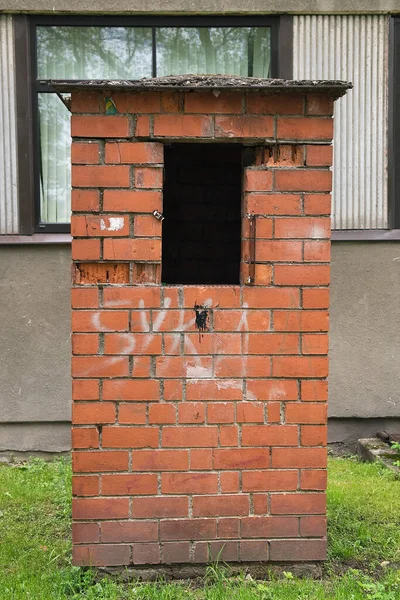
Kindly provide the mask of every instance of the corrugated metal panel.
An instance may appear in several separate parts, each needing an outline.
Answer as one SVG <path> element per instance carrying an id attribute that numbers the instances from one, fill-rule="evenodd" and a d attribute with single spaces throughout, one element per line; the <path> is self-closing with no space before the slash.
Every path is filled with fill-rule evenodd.
<path id="1" fill-rule="evenodd" d="M 387 203 L 387 149 L 388 73 L 388 20 L 387 16 L 369 15 L 311 16 L 294 17 L 294 79 L 340 79 L 352 82 L 355 88 L 335 103 L 334 172 L 333 191 L 333 228 L 338 229 L 371 229 L 388 228 Z"/>
<path id="2" fill-rule="evenodd" d="M 15 72 L 13 42 L 13 25 L 11 16 L 0 16 L 0 234 L 14 234 L 19 232 L 18 213 L 17 164 L 16 125 L 15 81 L 14 76 Z"/>

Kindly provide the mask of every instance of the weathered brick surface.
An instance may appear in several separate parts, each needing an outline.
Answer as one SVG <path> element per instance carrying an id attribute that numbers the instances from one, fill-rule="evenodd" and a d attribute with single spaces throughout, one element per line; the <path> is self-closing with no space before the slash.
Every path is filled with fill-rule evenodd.
<path id="1" fill-rule="evenodd" d="M 146 565 L 205 562 L 218 556 L 227 562 L 323 560 L 325 551 L 326 425 L 329 280 L 332 99 L 325 95 L 274 95 L 240 92 L 176 92 L 118 93 L 113 96 L 119 115 L 105 115 L 104 94 L 89 91 L 72 94 L 73 163 L 72 224 L 74 261 L 72 298 L 73 370 L 74 562 L 79 565 Z M 253 162 L 244 162 L 241 284 L 233 286 L 163 286 L 160 277 L 162 228 L 151 212 L 162 211 L 163 143 L 193 141 L 238 142 L 256 146 Z M 250 282 L 250 214 L 256 217 L 256 249 L 255 282 Z M 209 307 L 208 331 L 199 334 L 195 325 L 195 303 Z"/>

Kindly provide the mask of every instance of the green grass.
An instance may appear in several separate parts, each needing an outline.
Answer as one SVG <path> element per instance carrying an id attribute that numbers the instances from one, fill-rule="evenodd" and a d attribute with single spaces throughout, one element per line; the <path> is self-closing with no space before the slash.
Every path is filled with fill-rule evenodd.
<path id="1" fill-rule="evenodd" d="M 0 600 L 76 600 L 80 599 L 95 600 L 325 600 L 400 600 L 400 483 L 393 473 L 375 464 L 363 464 L 351 459 L 336 459 L 330 459 L 329 468 L 328 513 L 329 519 L 329 558 L 324 569 L 325 575 L 321 580 L 297 579 L 288 571 L 282 579 L 273 578 L 269 581 L 255 581 L 247 576 L 232 577 L 224 566 L 211 565 L 203 582 L 142 584 L 137 582 L 126 584 L 108 578 L 97 580 L 93 571 L 71 566 L 70 522 L 71 470 L 69 461 L 59 460 L 47 464 L 37 459 L 27 463 L 0 467 Z"/>

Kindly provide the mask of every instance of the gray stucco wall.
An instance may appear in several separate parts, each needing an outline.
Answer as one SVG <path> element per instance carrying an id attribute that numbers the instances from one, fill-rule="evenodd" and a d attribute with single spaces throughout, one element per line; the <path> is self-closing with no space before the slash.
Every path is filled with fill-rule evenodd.
<path id="1" fill-rule="evenodd" d="M 330 14 L 345 13 L 371 13 L 380 14 L 400 12 L 399 0 L 254 0 L 153 0 L 149 9 L 142 0 L 121 0 L 111 3 L 106 0 L 54 0 L 50 3 L 43 0 L 0 0 L 0 11 L 48 13 L 53 14 L 58 12 L 71 13 L 100 13 L 107 14 L 151 12 L 161 14 L 249 14 L 269 14 L 274 13 L 311 14 L 326 13 Z"/>
<path id="2" fill-rule="evenodd" d="M 11 450 L 62 451 L 69 449 L 70 387 L 70 250 L 68 246 L 2 246 L 0 252 L 0 451 Z M 340 441 L 371 433 L 377 429 L 389 426 L 388 418 L 400 418 L 400 361 L 398 324 L 400 320 L 400 243 L 394 242 L 334 242 L 332 252 L 330 390 L 330 441 Z"/>

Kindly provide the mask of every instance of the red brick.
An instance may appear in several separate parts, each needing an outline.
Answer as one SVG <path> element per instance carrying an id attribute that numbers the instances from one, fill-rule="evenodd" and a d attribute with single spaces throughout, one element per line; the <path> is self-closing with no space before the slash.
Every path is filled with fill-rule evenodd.
<path id="1" fill-rule="evenodd" d="M 258 288 L 244 287 L 243 292 L 243 302 L 247 305 L 253 308 L 261 308 L 265 309 L 270 308 L 296 308 L 300 306 L 299 288 L 288 288 L 284 289 L 276 288 Z"/>
<path id="2" fill-rule="evenodd" d="M 164 520 L 160 522 L 160 541 L 171 540 L 192 540 L 211 539 L 216 538 L 216 519 L 191 519 L 189 520 Z"/>
<path id="3" fill-rule="evenodd" d="M 322 381 L 318 380 L 310 380 L 306 381 L 301 381 L 301 399 L 304 401 L 326 401 L 328 398 L 328 383 L 326 380 Z"/>
<path id="4" fill-rule="evenodd" d="M 205 406 L 200 403 L 188 403 L 179 404 L 178 409 L 178 422 L 183 424 L 198 423 L 204 423 L 205 419 Z"/>
<path id="5" fill-rule="evenodd" d="M 274 134 L 274 122 L 272 117 L 254 116 L 245 115 L 243 116 L 219 116 L 215 117 L 215 138 L 272 138 Z"/>
<path id="6" fill-rule="evenodd" d="M 330 278 L 330 268 L 326 265 L 276 265 L 274 271 L 274 284 L 279 285 L 328 285 Z"/>
<path id="7" fill-rule="evenodd" d="M 129 545 L 116 545 L 99 544 L 95 545 L 89 545 L 73 546 L 73 564 L 79 566 L 118 566 L 130 564 L 131 550 Z"/>
<path id="8" fill-rule="evenodd" d="M 72 164 L 99 164 L 99 144 L 91 142 L 85 143 L 81 143 L 73 142 L 71 146 L 71 160 Z"/>
<path id="9" fill-rule="evenodd" d="M 300 535 L 304 537 L 322 537 L 326 536 L 327 530 L 327 522 L 325 517 L 319 516 L 306 516 L 300 518 Z"/>
<path id="10" fill-rule="evenodd" d="M 161 480 L 161 492 L 164 494 L 214 494 L 218 492 L 218 477 L 216 473 L 198 473 L 163 473 Z"/>
<path id="11" fill-rule="evenodd" d="M 333 146 L 309 145 L 306 148 L 306 164 L 309 166 L 332 166 Z"/>
<path id="12" fill-rule="evenodd" d="M 245 169 L 244 186 L 244 190 L 248 192 L 255 191 L 268 191 L 272 189 L 272 172 L 264 169 L 263 170 Z"/>
<path id="13" fill-rule="evenodd" d="M 299 403 L 288 403 L 286 406 L 286 423 L 311 424 L 322 424 L 326 423 L 327 417 L 327 408 L 326 404 L 314 404 L 298 402 Z"/>
<path id="14" fill-rule="evenodd" d="M 239 432 L 237 426 L 221 426 L 219 429 L 219 443 L 221 447 L 225 446 L 225 447 L 229 446 L 234 447 L 238 446 L 239 440 Z"/>
<path id="15" fill-rule="evenodd" d="M 272 375 L 275 377 L 326 377 L 328 374 L 328 359 L 325 357 L 314 356 L 296 357 L 273 357 L 272 368 Z"/>
<path id="16" fill-rule="evenodd" d="M 279 402 L 268 402 L 267 405 L 267 422 L 270 423 L 280 423 L 281 421 L 281 403 Z"/>
<path id="17" fill-rule="evenodd" d="M 301 427 L 301 444 L 304 446 L 326 446 L 327 442 L 327 426 L 313 426 L 305 425 Z"/>
<path id="18" fill-rule="evenodd" d="M 117 212 L 147 213 L 151 213 L 155 210 L 162 211 L 162 197 L 161 192 L 150 190 L 105 190 L 104 192 L 103 207 L 104 211 Z"/>
<path id="19" fill-rule="evenodd" d="M 242 402 L 237 404 L 237 423 L 255 423 L 264 421 L 264 412 L 262 403 Z"/>
<path id="20" fill-rule="evenodd" d="M 72 168 L 72 186 L 77 187 L 93 187 L 97 188 L 108 187 L 129 187 L 130 183 L 129 181 L 130 173 L 128 166 L 86 166 L 74 165 Z"/>
<path id="21" fill-rule="evenodd" d="M 334 103 L 333 102 L 333 98 L 327 95 L 319 94 L 308 94 L 306 98 L 306 114 L 313 115 L 332 115 Z"/>
<path id="22" fill-rule="evenodd" d="M 168 543 L 163 543 L 163 563 L 169 564 L 178 563 L 188 563 L 190 559 L 189 553 L 190 553 L 190 542 L 172 542 Z"/>
<path id="23" fill-rule="evenodd" d="M 243 393 L 242 390 L 242 382 L 239 380 L 227 380 L 223 381 L 209 380 L 199 380 L 188 380 L 187 385 L 187 400 L 192 401 L 217 401 L 242 400 Z"/>
<path id="24" fill-rule="evenodd" d="M 199 333 L 187 333 L 184 337 L 184 352 L 189 355 L 193 354 L 197 355 L 212 354 L 241 354 L 241 343 L 242 337 L 240 333 L 221 333 L 216 335 L 208 332 L 199 336 Z"/>
<path id="25" fill-rule="evenodd" d="M 105 448 L 154 448 L 158 447 L 158 428 L 154 427 L 104 427 L 102 435 L 102 446 Z"/>
<path id="26" fill-rule="evenodd" d="M 217 520 L 218 526 L 218 537 L 223 539 L 236 538 L 236 539 L 240 537 L 240 525 L 241 519 L 237 518 L 221 518 Z"/>
<path id="27" fill-rule="evenodd" d="M 235 410 L 233 404 L 227 404 L 221 403 L 213 404 L 211 403 L 207 405 L 207 421 L 209 424 L 222 423 L 233 423 L 235 416 L 234 417 Z"/>
<path id="28" fill-rule="evenodd" d="M 220 474 L 220 478 L 221 492 L 224 493 L 229 493 L 238 492 L 240 488 L 239 476 L 239 472 L 224 472 Z"/>
<path id="29" fill-rule="evenodd" d="M 247 380 L 247 390 L 259 400 L 277 400 L 282 401 L 293 400 L 297 400 L 299 395 L 297 382 L 292 380 L 269 380 L 264 379 L 260 380 Z"/>
<path id="30" fill-rule="evenodd" d="M 102 498 L 74 498 L 72 501 L 72 513 L 73 519 L 85 520 L 86 519 L 110 519 L 127 518 L 129 515 L 129 498 L 114 498 L 110 499 Z"/>
<path id="31" fill-rule="evenodd" d="M 73 334 L 71 339 L 72 343 L 72 353 L 77 355 L 82 354 L 97 354 L 99 345 L 99 336 L 95 334 Z"/>
<path id="32" fill-rule="evenodd" d="M 193 309 L 195 304 L 213 307 L 233 309 L 234 308 L 240 307 L 240 298 L 241 288 L 238 286 L 223 286 L 219 287 L 211 286 L 186 286 L 183 291 L 184 295 L 184 308 L 188 308 Z"/>
<path id="33" fill-rule="evenodd" d="M 114 403 L 94 402 L 88 403 L 74 403 L 72 410 L 72 422 L 75 424 L 94 424 L 115 423 L 116 411 Z"/>
<path id="34" fill-rule="evenodd" d="M 304 261 L 309 262 L 330 262 L 330 241 L 312 241 L 310 242 L 304 242 Z"/>
<path id="35" fill-rule="evenodd" d="M 105 288 L 103 292 L 103 300 L 105 308 L 118 308 L 131 309 L 159 307 L 160 305 L 160 288 L 156 287 L 152 287 L 146 288 L 142 286 L 138 287 L 112 288 Z"/>
<path id="36" fill-rule="evenodd" d="M 192 449 L 190 452 L 190 468 L 194 470 L 212 470 L 213 458 L 212 450 L 208 449 Z"/>
<path id="37" fill-rule="evenodd" d="M 146 424 L 146 404 L 119 404 L 119 423 L 124 424 Z"/>
<path id="38" fill-rule="evenodd" d="M 211 496 L 195 496 L 193 499 L 193 516 L 195 517 L 210 516 L 235 516 L 248 515 L 249 511 L 249 496 L 245 495 L 233 494 L 235 495 Z"/>
<path id="39" fill-rule="evenodd" d="M 280 425 L 243 425 L 242 430 L 242 447 L 251 446 L 296 446 L 298 443 L 298 429 L 296 426 Z"/>
<path id="40" fill-rule="evenodd" d="M 102 542 L 153 542 L 158 540 L 158 524 L 154 521 L 138 521 L 140 522 L 124 521 L 119 522 L 115 521 L 109 522 L 101 522 L 101 536 Z"/>
<path id="41" fill-rule="evenodd" d="M 260 538 L 264 537 L 268 538 L 287 537 L 298 537 L 298 519 L 291 517 L 251 516 L 253 517 L 246 517 L 241 520 L 241 529 L 242 537 L 247 538 Z M 246 475 L 250 475 L 248 472 Z"/>
<path id="42" fill-rule="evenodd" d="M 274 311 L 274 331 L 311 332 L 328 331 L 329 327 L 329 316 L 327 311 L 312 311 L 301 310 L 297 311 Z"/>
<path id="43" fill-rule="evenodd" d="M 72 211 L 77 212 L 98 212 L 99 210 L 100 195 L 98 190 L 86 190 L 76 189 L 71 191 L 71 207 Z"/>
<path id="44" fill-rule="evenodd" d="M 272 448 L 272 468 L 305 468 L 309 467 L 313 468 L 322 468 L 326 467 L 327 454 L 326 449 L 314 448 Z"/>
<path id="45" fill-rule="evenodd" d="M 179 115 L 156 115 L 154 118 L 154 136 L 159 137 L 175 137 L 179 138 L 194 137 L 203 137 L 208 138 L 212 136 L 212 121 L 211 117 L 205 116 Z"/>
<path id="46" fill-rule="evenodd" d="M 152 215 L 137 215 L 134 220 L 134 230 L 135 236 L 150 237 L 154 237 L 161 236 L 161 222 Z"/>
<path id="47" fill-rule="evenodd" d="M 167 378 L 186 377 L 190 378 L 195 377 L 197 373 L 199 377 L 210 376 L 212 375 L 212 357 L 203 357 L 201 366 L 199 369 L 197 356 L 196 358 L 186 357 L 158 356 L 156 359 L 156 376 Z"/>
<path id="48" fill-rule="evenodd" d="M 252 561 L 257 562 L 264 561 L 268 561 L 269 553 L 268 540 L 249 540 L 245 541 L 240 541 L 240 553 L 241 561 L 246 562 L 250 562 Z"/>
<path id="49" fill-rule="evenodd" d="M 265 471 L 244 471 L 242 474 L 242 488 L 244 492 L 277 491 L 292 491 L 297 489 L 298 483 L 298 473 L 294 470 L 267 470 Z"/>
<path id="50" fill-rule="evenodd" d="M 194 556 L 194 563 L 206 563 L 210 561 L 232 561 L 236 562 L 239 560 L 238 543 L 233 541 L 229 542 L 224 541 L 218 542 L 199 542 L 195 543 Z"/>
<path id="51" fill-rule="evenodd" d="M 129 331 L 129 315 L 128 311 L 79 311 L 75 310 L 72 315 L 72 331 L 79 332 L 94 332 L 117 331 Z"/>
<path id="52" fill-rule="evenodd" d="M 102 475 L 102 495 L 116 496 L 120 495 L 124 496 L 131 495 L 142 495 L 157 494 L 158 485 L 156 474 L 131 474 L 109 475 Z M 113 540 L 109 539 L 104 541 L 126 541 L 124 540 Z"/>
<path id="53" fill-rule="evenodd" d="M 100 239 L 72 239 L 72 260 L 93 260 L 100 259 Z"/>
<path id="54" fill-rule="evenodd" d="M 81 112 L 88 113 L 99 113 L 103 104 L 103 98 L 101 93 L 93 91 L 89 91 L 85 90 L 84 92 L 77 91 L 73 91 L 71 97 L 71 108 L 72 112 L 77 113 Z"/>
<path id="55" fill-rule="evenodd" d="M 269 513 L 269 505 L 268 507 L 269 499 L 269 494 L 253 494 L 253 510 L 255 515 L 265 515 Z"/>
<path id="56" fill-rule="evenodd" d="M 310 117 L 290 118 L 277 118 L 277 139 L 304 140 L 331 140 L 333 137 L 333 120 L 328 118 L 314 118 Z"/>
<path id="57" fill-rule="evenodd" d="M 99 496 L 99 476 L 81 476 L 73 475 L 72 480 L 72 492 L 74 496 Z"/>
<path id="58" fill-rule="evenodd" d="M 135 133 L 136 137 L 149 137 L 150 135 L 150 120 L 149 116 L 145 115 L 138 115 L 136 119 Z"/>
<path id="59" fill-rule="evenodd" d="M 302 354 L 328 354 L 328 336 L 324 334 L 307 334 L 302 336 Z"/>
<path id="60" fill-rule="evenodd" d="M 152 404 L 149 408 L 149 424 L 171 424 L 176 422 L 176 416 L 175 409 L 172 405 L 164 404 Z"/>
<path id="61" fill-rule="evenodd" d="M 266 114 L 272 114 L 270 115 L 280 114 L 289 115 L 304 114 L 304 96 L 291 94 L 286 96 L 278 95 L 263 95 L 258 92 L 257 94 L 250 93 L 247 97 L 247 113 Z"/>
<path id="62" fill-rule="evenodd" d="M 71 137 L 98 138 L 121 138 L 128 137 L 129 133 L 129 121 L 127 117 L 123 116 L 92 116 L 72 115 L 71 120 Z"/>
<path id="63" fill-rule="evenodd" d="M 324 308 L 329 308 L 329 289 L 311 289 L 303 288 L 303 308 L 307 309 Z"/>
<path id="64" fill-rule="evenodd" d="M 133 497 L 132 500 L 132 516 L 135 518 L 149 518 L 172 517 L 188 517 L 188 497 L 159 497 L 137 498 Z"/>
<path id="65" fill-rule="evenodd" d="M 304 494 L 300 493 L 294 494 L 275 494 L 271 495 L 271 514 L 325 514 L 326 508 L 326 501 L 325 494 L 319 493 L 308 493 Z"/>
<path id="66" fill-rule="evenodd" d="M 126 260 L 149 261 L 157 261 L 161 260 L 161 239 L 131 238 L 122 239 L 104 239 L 104 247 L 103 256 L 105 260 Z"/>
<path id="67" fill-rule="evenodd" d="M 291 170 L 283 170 L 275 172 L 275 186 L 277 191 L 298 191 L 311 192 L 330 191 L 332 186 L 332 172 L 327 170 L 304 170 L 295 169 Z"/>
<path id="68" fill-rule="evenodd" d="M 301 215 L 302 210 L 301 195 L 283 194 L 272 194 L 250 193 L 245 195 L 246 211 L 248 213 L 263 215 Z M 264 219 L 258 219 L 256 227 L 257 238 L 271 236 L 265 234 L 259 226 Z"/>
<path id="69" fill-rule="evenodd" d="M 109 236 L 113 237 L 120 236 L 127 236 L 129 233 L 129 222 L 127 216 L 121 216 L 102 215 L 101 217 L 96 215 L 73 215 L 71 219 L 71 234 L 75 237 L 100 237 Z"/>
<path id="70" fill-rule="evenodd" d="M 72 523 L 72 540 L 74 544 L 89 543 L 95 543 L 100 541 L 100 534 L 99 525 L 96 523 Z"/>
<path id="71" fill-rule="evenodd" d="M 115 333 L 111 334 L 106 334 L 104 340 L 104 350 L 105 354 L 144 354 L 155 355 L 161 352 L 162 342 L 161 335 L 154 335 L 150 336 L 146 334 L 134 333 Z"/>
<path id="72" fill-rule="evenodd" d="M 162 188 L 163 182 L 163 170 L 160 168 L 148 168 L 143 167 L 139 168 L 135 168 L 134 175 L 135 188 L 148 188 L 150 189 L 155 188 L 157 189 Z"/>
<path id="73" fill-rule="evenodd" d="M 144 401 L 159 401 L 159 382 L 154 380 L 137 380 L 123 379 L 121 380 L 116 379 L 112 380 L 107 380 L 103 382 L 103 400 Z"/>
<path id="74" fill-rule="evenodd" d="M 161 102 L 162 112 L 180 112 L 183 105 L 184 100 L 184 96 L 181 92 L 171 91 L 165 91 L 161 93 Z"/>
<path id="75" fill-rule="evenodd" d="M 163 427 L 162 434 L 162 443 L 163 447 L 183 448 L 196 447 L 216 447 L 218 444 L 218 431 L 216 427 L 184 427 L 180 428 L 174 427 Z"/>
<path id="76" fill-rule="evenodd" d="M 113 95 L 113 99 L 119 112 L 125 113 L 149 113 L 160 112 L 161 106 L 161 97 L 160 93 L 150 92 L 144 91 L 146 92 L 127 92 L 115 94 Z"/>
<path id="77" fill-rule="evenodd" d="M 169 310 L 153 311 L 152 315 L 153 317 L 153 331 L 166 331 L 173 332 L 184 331 L 191 325 L 192 330 L 195 330 L 194 321 L 195 323 L 195 318 L 193 309 L 191 310 Z"/>
<path id="78" fill-rule="evenodd" d="M 73 400 L 99 400 L 99 384 L 97 380 L 80 380 L 76 379 L 72 381 L 72 396 Z"/>
<path id="79" fill-rule="evenodd" d="M 241 309 L 239 310 L 215 310 L 213 314 L 213 327 L 214 331 L 268 331 L 270 327 L 270 313 L 267 311 L 261 311 L 245 309 Z"/>
<path id="80" fill-rule="evenodd" d="M 260 469 L 265 469 L 269 467 L 270 463 L 269 450 L 264 448 L 244 448 L 242 449 L 239 448 L 235 449 L 216 449 L 214 452 L 214 468 L 222 470 L 239 470 Z"/>
<path id="81" fill-rule="evenodd" d="M 215 358 L 215 376 L 224 378 L 243 377 L 262 377 L 269 376 L 271 367 L 270 364 L 271 361 L 270 357 L 262 356 L 250 356 L 242 355 L 237 357 L 228 356 L 218 357 Z"/>
<path id="82" fill-rule="evenodd" d="M 316 470 L 300 470 L 300 488 L 304 490 L 320 490 L 324 491 L 327 486 L 327 474 L 326 470 Z"/>
<path id="83" fill-rule="evenodd" d="M 179 401 L 183 399 L 183 392 L 182 381 L 174 380 L 164 380 L 164 401 Z"/>
<path id="84" fill-rule="evenodd" d="M 272 333 L 260 334 L 252 333 L 248 335 L 248 354 L 298 354 L 299 350 L 299 336 L 296 334 L 286 334 Z"/>
<path id="85" fill-rule="evenodd" d="M 90 472 L 119 471 L 126 471 L 128 468 L 128 460 L 129 454 L 125 451 L 116 452 L 112 451 L 101 451 L 95 452 L 74 452 L 72 457 L 73 461 L 73 472 Z"/>
<path id="86" fill-rule="evenodd" d="M 211 91 L 203 92 L 192 91 L 185 94 L 185 113 L 220 114 L 238 114 L 243 112 L 242 103 L 242 95 L 237 93 L 221 92 L 217 97 Z"/>
<path id="87" fill-rule="evenodd" d="M 147 142 L 136 142 L 132 143 L 128 142 L 116 142 L 112 143 L 106 143 L 105 150 L 105 162 L 108 163 L 118 164 L 122 163 L 143 164 L 157 164 L 163 162 L 163 146 L 162 144 Z"/>
<path id="88" fill-rule="evenodd" d="M 326 540 L 272 540 L 270 543 L 270 552 L 269 561 L 293 561 L 297 562 L 302 561 L 321 561 L 326 559 Z"/>
<path id="89" fill-rule="evenodd" d="M 133 357 L 132 377 L 137 378 L 135 377 L 142 378 L 150 378 L 150 374 L 151 358 L 150 356 L 145 356 L 137 355 Z"/>
<path id="90" fill-rule="evenodd" d="M 119 357 L 114 359 L 104 356 L 90 356 L 86 357 L 76 356 L 72 358 L 72 373 L 73 377 L 91 378 L 100 377 L 124 377 L 128 376 L 129 366 L 128 357 Z"/>
<path id="91" fill-rule="evenodd" d="M 257 239 L 269 239 L 273 237 L 273 218 L 266 218 L 261 215 L 257 217 L 256 231 Z M 253 236 L 250 233 L 250 219 L 245 217 L 242 221 L 242 238 L 249 238 Z M 249 199 L 263 196 L 263 194 L 248 194 L 245 196 Z M 250 209 L 250 204 L 248 204 L 247 212 L 252 212 L 248 209 Z"/>
<path id="92" fill-rule="evenodd" d="M 327 218 L 308 218 L 302 217 L 300 218 L 293 218 L 277 219 L 275 223 L 275 238 L 328 238 L 330 235 L 331 220 Z"/>
<path id="93" fill-rule="evenodd" d="M 304 194 L 304 215 L 330 215 L 331 211 L 331 198 L 330 194 Z"/>
<path id="94" fill-rule="evenodd" d="M 302 242 L 289 241 L 291 242 L 272 240 L 274 241 L 257 241 L 257 260 L 269 262 L 302 262 Z"/>
<path id="95" fill-rule="evenodd" d="M 188 451 L 180 450 L 182 451 L 161 450 L 156 450 L 142 451 L 138 450 L 133 453 L 132 460 L 132 469 L 136 471 L 187 471 L 189 464 L 189 456 Z"/>

